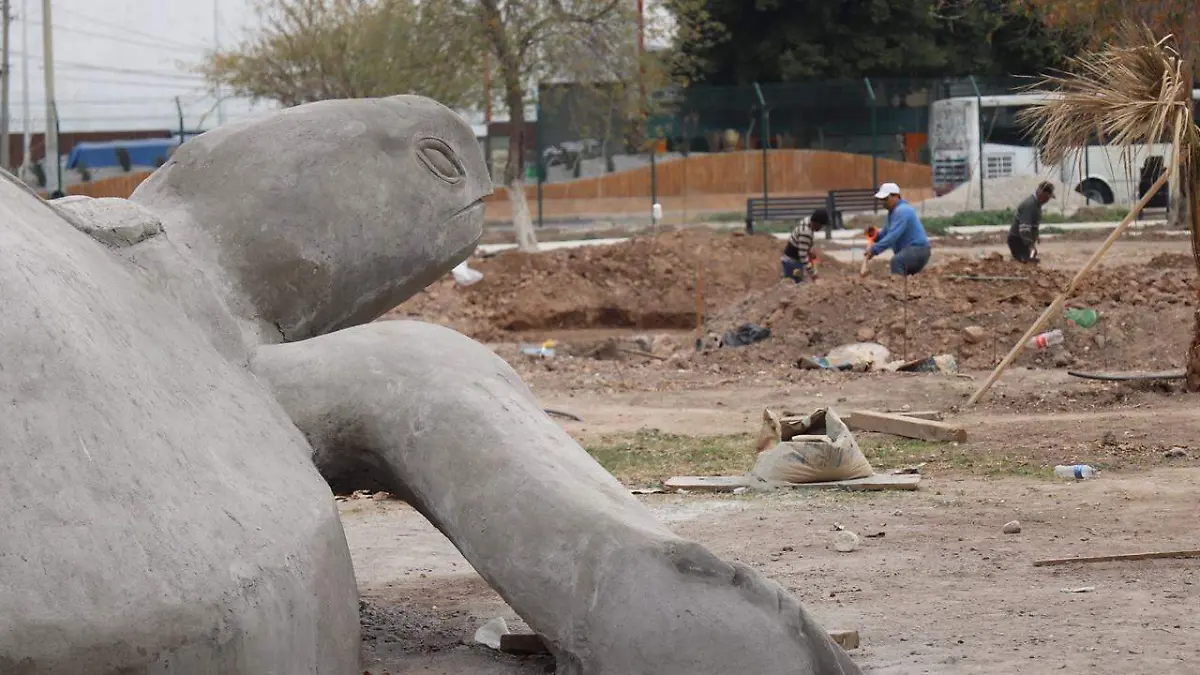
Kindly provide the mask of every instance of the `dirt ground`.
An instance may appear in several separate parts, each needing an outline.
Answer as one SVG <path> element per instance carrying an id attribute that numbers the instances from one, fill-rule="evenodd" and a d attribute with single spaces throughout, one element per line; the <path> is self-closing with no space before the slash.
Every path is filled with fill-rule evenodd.
<path id="1" fill-rule="evenodd" d="M 966 444 L 905 442 L 875 434 L 857 434 L 876 470 L 921 463 L 922 489 L 908 493 L 811 493 L 729 496 L 663 494 L 638 496 L 675 530 L 725 557 L 751 565 L 794 592 L 827 629 L 857 628 L 864 644 L 851 656 L 872 674 L 1190 673 L 1200 655 L 1200 621 L 1191 609 L 1200 598 L 1195 560 L 1164 560 L 1034 568 L 1031 562 L 1044 558 L 1200 548 L 1195 514 L 1200 501 L 1200 399 L 1169 384 L 1112 384 L 1070 377 L 1066 369 L 1152 369 L 1179 367 L 1190 335 L 1194 297 L 1187 239 L 1153 238 L 1118 243 L 1110 262 L 1081 291 L 1085 304 L 1100 309 L 1101 325 L 1088 329 L 1068 326 L 1065 347 L 1024 357 L 977 407 L 962 407 L 993 361 L 990 344 L 963 340 L 965 325 L 981 325 L 1003 352 L 1044 306 L 1084 250 L 1096 241 L 1060 241 L 1044 251 L 1058 261 L 1036 271 L 978 257 L 979 242 L 944 251 L 926 279 L 923 297 L 908 306 L 917 328 L 893 335 L 888 321 L 864 321 L 894 306 L 896 285 L 877 271 L 866 282 L 849 273 L 804 289 L 784 288 L 773 282 L 777 246 L 730 253 L 739 269 L 713 277 L 722 312 L 731 323 L 744 307 L 778 307 L 780 297 L 790 298 L 769 339 L 746 348 L 693 350 L 693 333 L 681 326 L 648 331 L 595 321 L 563 328 L 545 324 L 516 330 L 482 327 L 504 340 L 493 347 L 527 379 L 546 407 L 581 417 L 561 424 L 630 487 L 657 483 L 685 465 L 653 464 L 629 472 L 600 450 L 623 449 L 622 462 L 637 461 L 640 435 L 652 430 L 671 443 L 724 443 L 723 472 L 746 472 L 754 462 L 752 444 L 738 457 L 744 435 L 757 433 L 762 408 L 940 409 L 970 433 Z M 364 667 L 368 673 L 544 673 L 547 659 L 506 657 L 471 643 L 475 628 L 497 615 L 519 630 L 523 624 L 446 540 L 409 507 L 393 500 L 349 499 L 339 503 L 364 600 Z M 793 361 L 854 334 L 866 324 L 890 342 L 906 335 L 910 347 L 956 354 L 962 375 L 799 371 Z M 488 299 L 461 314 L 461 298 L 432 305 L 428 297 L 400 312 L 452 323 L 466 316 L 483 326 L 507 300 Z M 1052 466 L 1080 462 L 1102 469 L 1097 479 L 1065 483 L 1052 477 Z M 863 535 L 861 549 L 844 555 L 829 548 L 836 525 Z M 554 358 L 524 356 L 514 342 L 557 339 Z M 590 276 L 591 288 L 644 288 L 615 265 L 606 283 Z M 1026 277 L 1021 283 L 948 280 L 950 273 Z M 828 325 L 829 337 L 797 339 L 808 323 Z M 1002 535 L 1002 524 L 1015 519 L 1022 524 L 1021 534 Z M 457 289 L 445 283 L 435 291 L 444 298 Z M 756 254 L 769 275 L 748 266 Z M 580 273 L 564 255 L 567 273 Z M 526 266 L 509 261 L 518 276 Z"/>

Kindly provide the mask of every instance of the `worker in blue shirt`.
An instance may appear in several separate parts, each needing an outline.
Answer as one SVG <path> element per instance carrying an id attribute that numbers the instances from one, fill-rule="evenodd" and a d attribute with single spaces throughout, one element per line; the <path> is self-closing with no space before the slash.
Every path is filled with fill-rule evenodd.
<path id="1" fill-rule="evenodd" d="M 922 271 L 929 261 L 931 253 L 929 241 L 923 226 L 914 208 L 902 198 L 899 186 L 894 183 L 883 183 L 875 197 L 885 202 L 888 212 L 886 225 L 866 254 L 868 260 L 889 249 L 893 250 L 894 254 L 890 263 L 891 274 L 906 276 L 915 275 Z"/>

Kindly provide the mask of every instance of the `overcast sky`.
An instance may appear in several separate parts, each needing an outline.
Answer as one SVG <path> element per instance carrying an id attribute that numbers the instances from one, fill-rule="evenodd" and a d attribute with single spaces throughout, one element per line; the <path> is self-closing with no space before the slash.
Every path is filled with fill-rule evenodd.
<path id="1" fill-rule="evenodd" d="M 61 131 L 121 129 L 178 128 L 175 97 L 180 96 L 187 128 L 210 127 L 216 124 L 215 100 L 206 95 L 202 78 L 189 71 L 213 45 L 217 34 L 225 47 L 237 43 L 256 21 L 250 0 L 52 0 L 52 13 L 55 80 Z M 10 100 L 13 133 L 22 132 L 24 112 L 23 58 L 28 50 L 31 129 L 42 132 L 46 124 L 42 29 L 42 0 L 10 0 L 15 20 L 12 25 Z M 226 120 L 246 115 L 251 109 L 245 100 L 225 103 Z M 219 10 L 219 26 L 214 21 L 214 7 Z M 23 41 L 28 30 L 28 49 Z"/>
<path id="2" fill-rule="evenodd" d="M 225 48 L 239 43 L 258 24 L 252 0 L 51 0 L 56 93 L 61 131 L 100 130 L 178 129 L 179 124 L 175 98 L 180 97 L 187 129 L 214 127 L 217 122 L 215 99 L 206 94 L 203 79 L 188 69 L 199 63 L 218 37 Z M 13 15 L 10 88 L 11 132 L 23 131 L 24 108 L 23 57 L 28 50 L 31 130 L 39 132 L 46 128 L 46 109 L 43 82 L 42 0 L 10 0 Z M 232 100 L 223 105 L 227 122 L 249 114 L 253 109 L 247 100 Z M 668 17 L 656 0 L 647 0 L 647 12 L 658 25 Z M 651 45 L 661 41 L 655 30 L 649 37 Z M 23 39 L 28 30 L 28 48 Z M 215 8 L 221 20 L 215 22 Z"/>

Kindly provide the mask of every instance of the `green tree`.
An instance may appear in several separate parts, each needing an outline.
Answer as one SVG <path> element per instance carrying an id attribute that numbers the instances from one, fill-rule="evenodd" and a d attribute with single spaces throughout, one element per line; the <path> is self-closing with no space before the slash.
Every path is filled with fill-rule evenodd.
<path id="1" fill-rule="evenodd" d="M 740 0 L 708 0 L 707 10 L 727 30 L 730 39 L 691 47 L 691 60 L 701 65 L 706 82 L 720 84 L 870 77 L 933 77 L 1037 72 L 1061 64 L 1075 43 L 1061 31 L 1047 29 L 1034 9 L 1015 7 L 1007 0 L 757 0 L 751 5 Z"/>

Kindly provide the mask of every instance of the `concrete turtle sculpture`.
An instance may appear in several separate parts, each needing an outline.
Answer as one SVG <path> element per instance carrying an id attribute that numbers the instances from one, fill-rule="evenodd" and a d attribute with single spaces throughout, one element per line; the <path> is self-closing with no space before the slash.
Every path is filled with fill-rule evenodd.
<path id="1" fill-rule="evenodd" d="M 358 605 L 352 565 L 329 486 L 388 489 L 417 507 L 552 648 L 559 672 L 602 675 L 730 673 L 821 675 L 860 672 L 790 594 L 745 566 L 725 563 L 699 545 L 674 535 L 546 416 L 519 377 L 488 349 L 446 328 L 411 321 L 371 322 L 465 259 L 482 233 L 482 200 L 492 188 L 474 136 L 456 114 L 426 98 L 396 97 L 310 104 L 228 125 L 188 142 L 128 200 L 70 198 L 46 204 L 6 174 L 0 193 L 0 514 L 0 674 L 349 675 L 359 671 Z"/>

